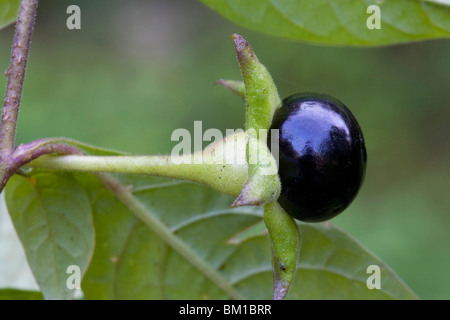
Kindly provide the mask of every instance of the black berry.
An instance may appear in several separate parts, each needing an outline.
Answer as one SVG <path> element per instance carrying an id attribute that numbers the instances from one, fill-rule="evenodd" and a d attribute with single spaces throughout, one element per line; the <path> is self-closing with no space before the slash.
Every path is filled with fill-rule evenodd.
<path id="1" fill-rule="evenodd" d="M 362 132 L 354 116 L 344 104 L 336 99 L 326 95 L 314 93 L 304 93 L 291 96 L 283 100 L 283 104 L 275 113 L 271 128 L 279 130 L 279 174 L 282 187 L 278 201 L 288 214 L 299 220 L 307 222 L 318 222 L 331 219 L 347 208 L 356 196 L 364 180 L 367 157 L 365 145 Z M 269 132 L 268 143 L 270 148 L 271 135 Z"/>

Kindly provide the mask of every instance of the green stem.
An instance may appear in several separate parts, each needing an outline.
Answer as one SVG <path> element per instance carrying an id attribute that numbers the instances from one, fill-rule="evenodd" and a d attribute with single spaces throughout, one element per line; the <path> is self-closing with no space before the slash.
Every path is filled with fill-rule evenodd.
<path id="1" fill-rule="evenodd" d="M 244 167 L 230 165 L 212 164 L 193 164 L 186 163 L 174 164 L 171 160 L 170 156 L 90 156 L 69 155 L 65 156 L 43 156 L 31 162 L 29 165 L 34 168 L 39 168 L 74 171 L 95 172 L 124 173 L 129 174 L 144 174 L 192 181 L 201 183 L 207 185 L 220 192 L 233 196 L 239 195 L 246 177 L 246 172 Z"/>
<path id="2" fill-rule="evenodd" d="M 42 156 L 31 162 L 29 166 L 39 168 L 75 171 L 101 172 L 135 174 L 145 174 L 194 181 L 207 185 L 216 190 L 228 195 L 235 196 L 239 195 L 247 178 L 248 170 L 245 151 L 246 143 L 238 140 L 245 138 L 245 133 L 239 133 L 235 135 L 230 136 L 200 152 L 175 157 L 169 156 L 86 156 L 78 155 L 56 156 Z M 230 154 L 235 155 L 229 159 L 225 157 Z"/>
<path id="3" fill-rule="evenodd" d="M 128 188 L 109 175 L 98 173 L 97 176 L 102 182 L 106 186 L 114 193 L 116 197 L 120 200 L 142 221 L 156 234 L 166 243 L 189 262 L 226 293 L 230 298 L 238 300 L 245 299 L 239 291 L 238 291 L 224 278 L 194 251 L 182 241 L 164 224 L 154 215 L 132 194 Z"/>

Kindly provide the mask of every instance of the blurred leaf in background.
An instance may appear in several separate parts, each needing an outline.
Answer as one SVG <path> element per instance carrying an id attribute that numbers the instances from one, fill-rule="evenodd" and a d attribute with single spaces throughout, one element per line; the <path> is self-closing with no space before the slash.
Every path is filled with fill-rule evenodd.
<path id="1" fill-rule="evenodd" d="M 17 144 L 43 137 L 64 136 L 105 147 L 136 153 L 168 153 L 176 143 L 170 140 L 172 131 L 178 128 L 192 130 L 194 120 L 203 120 L 203 129 L 244 128 L 244 105 L 239 98 L 212 83 L 220 78 L 237 79 L 241 77 L 230 35 L 235 32 L 244 35 L 273 76 L 281 96 L 304 91 L 317 91 L 333 95 L 347 104 L 358 120 L 364 132 L 368 154 L 368 169 L 364 186 L 352 207 L 331 222 L 342 227 L 394 269 L 419 297 L 426 299 L 450 299 L 450 252 L 447 247 L 450 242 L 450 200 L 448 196 L 450 185 L 450 148 L 449 144 L 450 94 L 448 87 L 450 80 L 450 44 L 448 40 L 438 40 L 375 48 L 352 48 L 309 45 L 260 34 L 232 24 L 201 4 L 193 1 L 120 1 L 116 0 L 76 1 L 82 11 L 82 30 L 66 29 L 66 8 L 73 2 L 65 1 L 41 1 L 31 51 L 18 129 Z M 0 32 L 0 69 L 5 70 L 8 65 L 13 31 L 11 26 Z M 5 87 L 5 77 L 0 77 L 0 87 Z"/>
<path id="2" fill-rule="evenodd" d="M 19 10 L 20 4 L 20 0 L 1 0 L 0 3 L 0 28 L 2 28 L 15 21 Z"/>
<path id="3" fill-rule="evenodd" d="M 203 3 L 237 24 L 268 34 L 298 40 L 331 45 L 353 45 L 362 46 L 394 44 L 427 39 L 450 37 L 450 7 L 449 3 L 439 5 L 430 1 L 393 0 L 389 1 L 368 1 L 364 0 L 346 1 L 336 1 L 318 0 L 314 1 L 302 0 L 291 1 L 279 0 L 260 0 L 256 1 L 226 0 L 221 1 L 211 0 L 199 0 Z M 379 20 L 376 24 L 373 20 Z M 436 1 L 441 3 L 446 1 Z M 373 29 L 378 29 L 375 33 Z"/>

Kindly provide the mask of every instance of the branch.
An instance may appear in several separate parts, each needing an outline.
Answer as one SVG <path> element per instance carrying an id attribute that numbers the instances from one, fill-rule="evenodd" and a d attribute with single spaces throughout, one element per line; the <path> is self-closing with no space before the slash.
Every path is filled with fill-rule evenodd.
<path id="1" fill-rule="evenodd" d="M 37 140 L 25 145 L 21 145 L 14 151 L 15 135 L 20 105 L 32 34 L 34 26 L 36 13 L 38 4 L 38 0 L 22 0 L 20 9 L 16 24 L 16 28 L 12 50 L 10 64 L 5 74 L 8 78 L 2 114 L 0 130 L 0 193 L 9 179 L 20 167 L 37 158 L 42 155 L 49 154 L 83 154 L 80 150 L 73 146 L 67 144 L 65 140 L 60 138 L 53 138 Z"/>
<path id="2" fill-rule="evenodd" d="M 84 153 L 77 148 L 68 144 L 64 143 L 64 139 L 56 138 L 48 138 L 34 141 L 25 145 L 18 146 L 6 163 L 3 179 L 0 182 L 0 192 L 4 188 L 7 182 L 12 175 L 24 165 L 43 155 L 51 154 L 70 155 L 83 155 Z"/>
<path id="3" fill-rule="evenodd" d="M 34 25 L 38 0 L 22 0 L 21 6 L 16 24 L 16 28 L 13 46 L 12 48 L 10 64 L 5 74 L 8 78 L 1 120 L 0 131 L 0 191 L 2 190 L 9 178 L 17 169 L 12 162 L 12 156 L 14 149 L 14 144 L 17 121 L 21 99 L 26 68 L 32 33 Z"/>
<path id="4" fill-rule="evenodd" d="M 23 0 L 20 9 L 16 25 L 15 37 L 11 54 L 11 59 L 10 64 L 5 74 L 8 78 L 2 114 L 0 133 L 0 153 L 3 161 L 9 158 L 13 152 L 15 135 L 18 116 L 22 93 L 25 74 L 32 33 L 34 25 L 36 12 L 38 3 L 38 0 Z"/>

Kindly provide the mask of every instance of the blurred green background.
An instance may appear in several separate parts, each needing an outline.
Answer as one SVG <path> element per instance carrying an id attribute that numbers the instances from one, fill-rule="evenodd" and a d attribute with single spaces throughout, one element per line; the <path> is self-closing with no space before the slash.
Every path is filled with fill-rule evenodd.
<path id="1" fill-rule="evenodd" d="M 379 48 L 337 48 L 298 43 L 256 33 L 234 25 L 195 1 L 120 1 L 116 0 L 76 1 L 41 1 L 31 50 L 17 135 L 17 143 L 26 142 L 42 137 L 65 136 L 100 146 L 140 154 L 168 153 L 177 142 L 171 142 L 171 132 L 178 128 L 193 129 L 194 120 L 203 120 L 203 130 L 210 128 L 243 128 L 244 106 L 240 99 L 221 87 L 213 87 L 212 83 L 221 78 L 237 79 L 241 77 L 231 38 L 233 32 L 241 34 L 251 43 L 256 53 L 272 74 L 282 97 L 301 91 L 320 91 L 334 96 L 346 103 L 358 120 L 364 132 L 368 154 L 368 168 L 365 183 L 358 197 L 348 210 L 331 222 L 346 230 L 396 271 L 399 275 L 422 299 L 450 299 L 450 87 L 450 40 L 441 40 Z M 0 70 L 7 69 L 14 28 L 0 30 Z M 79 4 L 82 14 L 82 30 L 66 29 L 66 8 L 71 4 Z M 0 77 L 0 87 L 5 88 L 6 78 Z"/>

